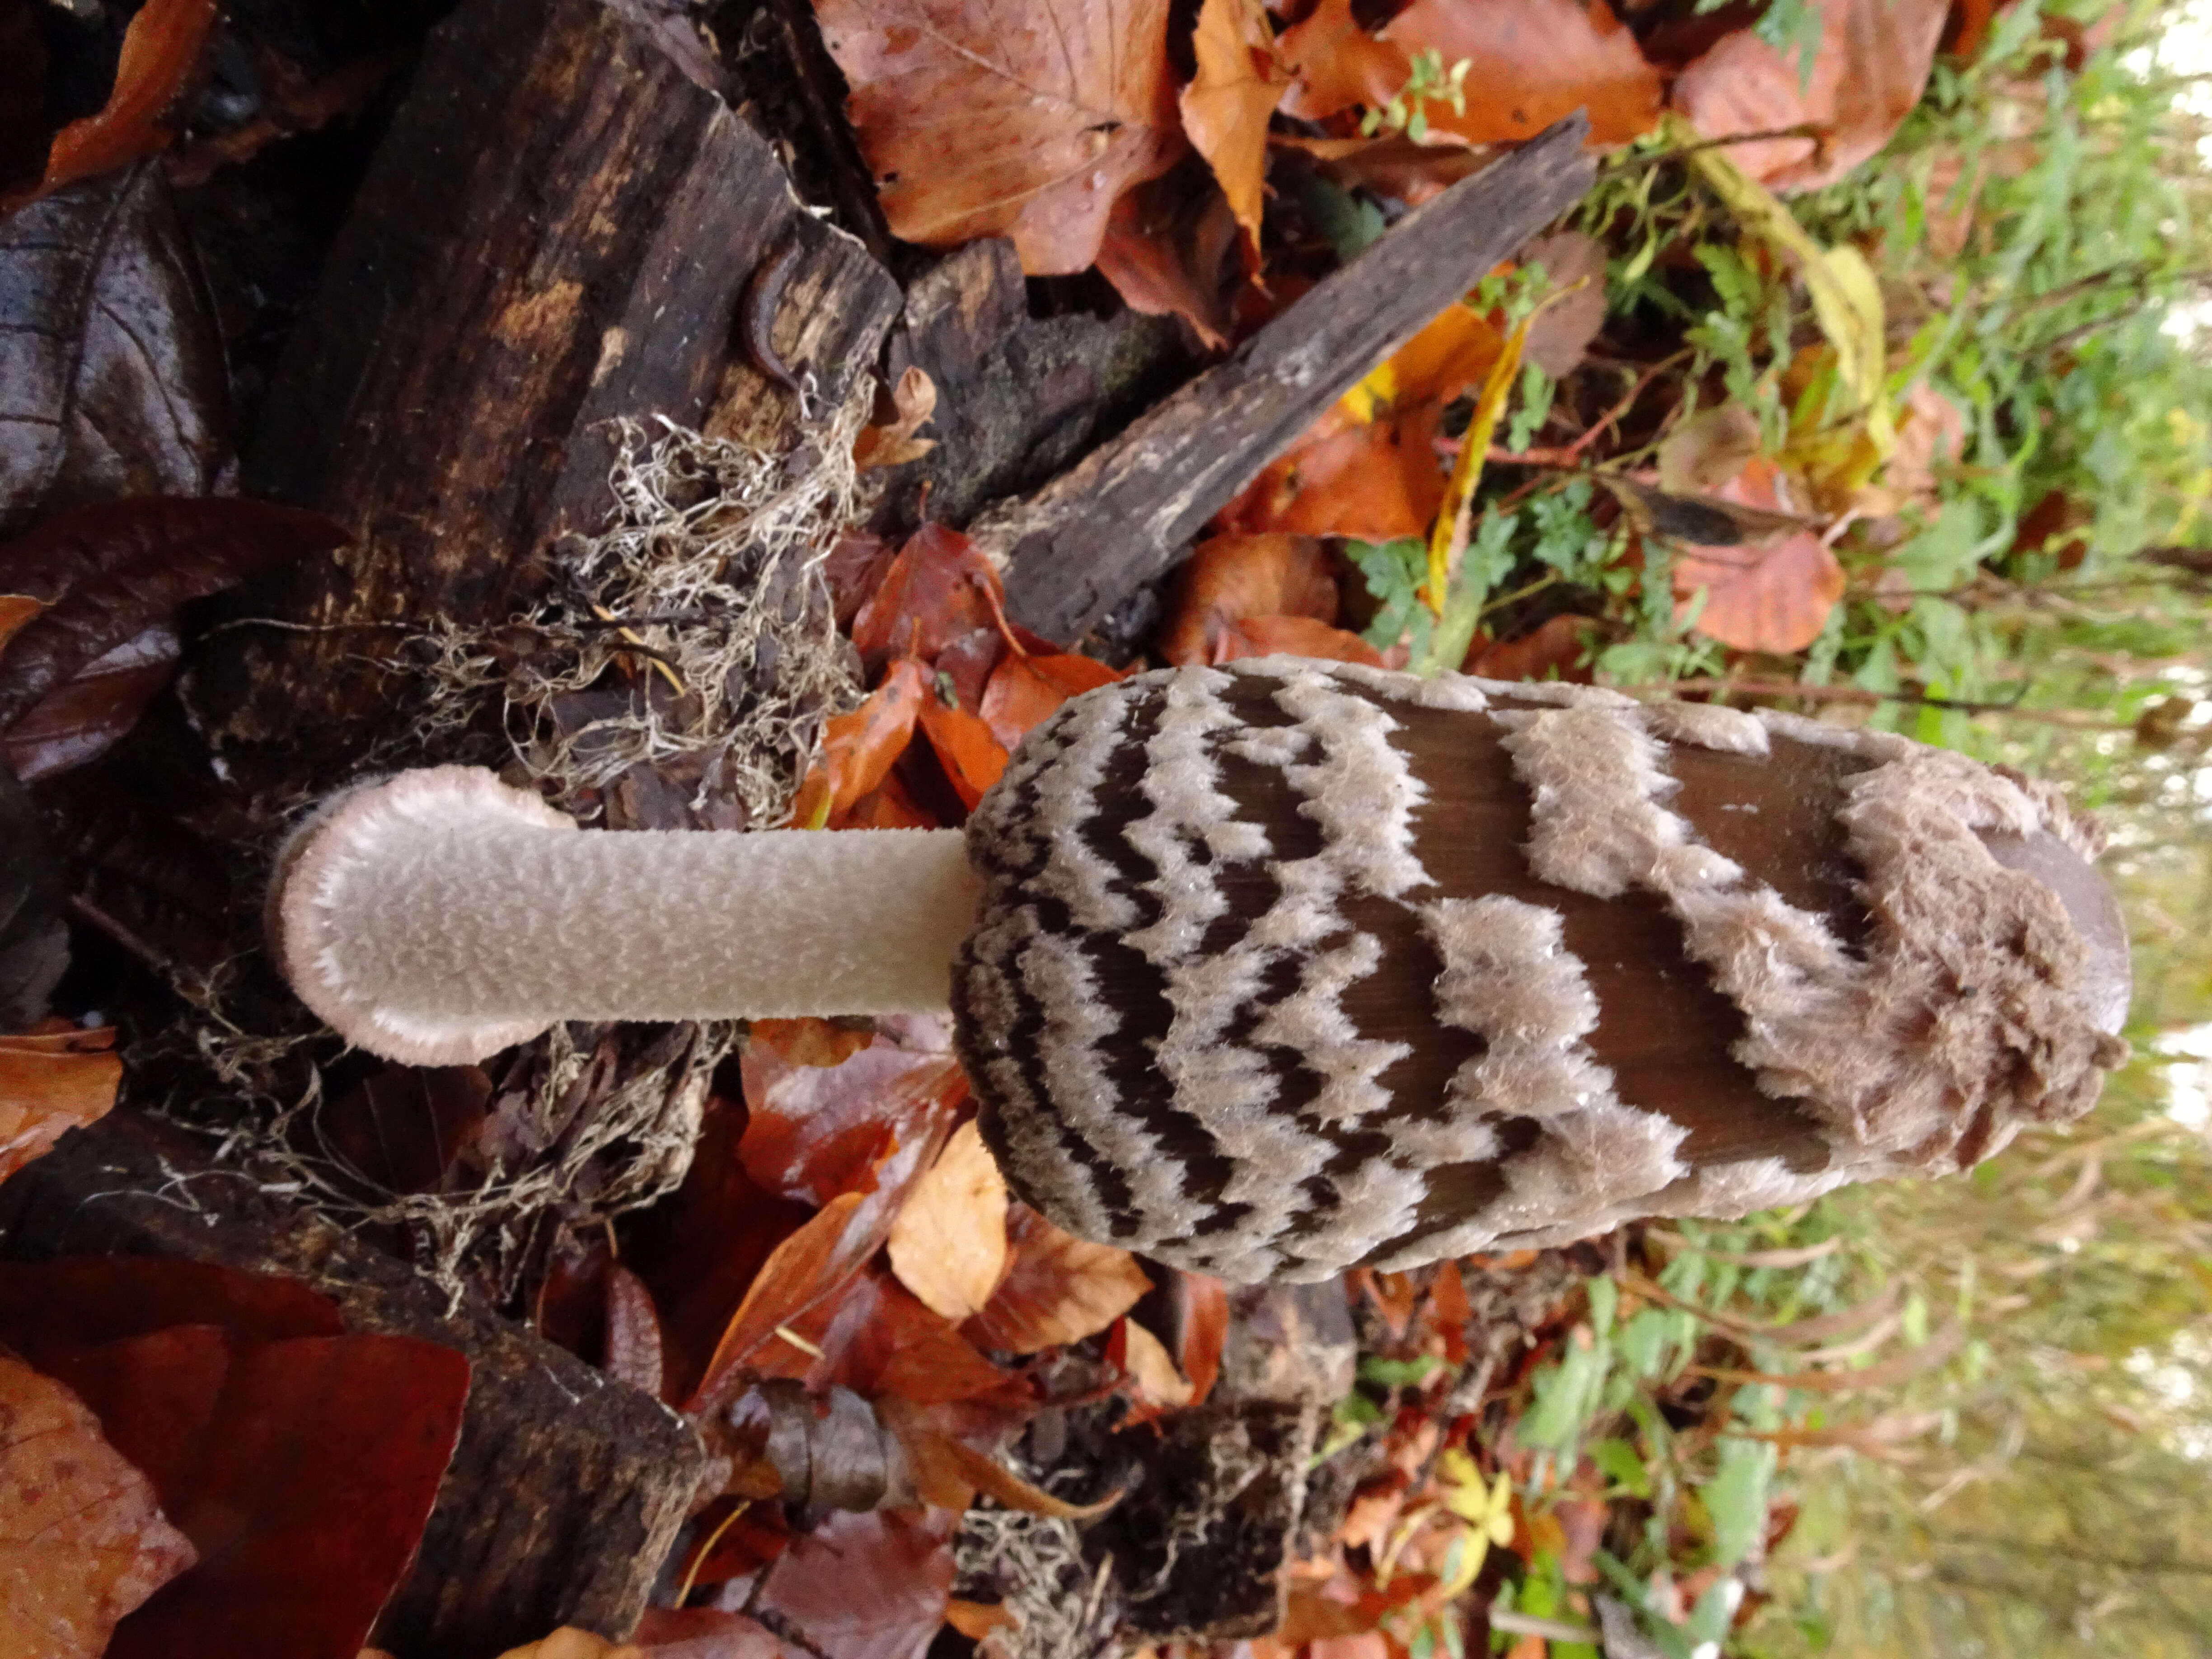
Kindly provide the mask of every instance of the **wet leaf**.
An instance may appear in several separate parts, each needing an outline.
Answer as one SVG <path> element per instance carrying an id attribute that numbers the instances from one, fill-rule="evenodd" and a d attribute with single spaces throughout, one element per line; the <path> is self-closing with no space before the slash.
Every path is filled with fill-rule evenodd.
<path id="1" fill-rule="evenodd" d="M 204 495 L 212 489 L 228 456 L 228 390 L 222 343 L 200 263 L 157 170 L 149 167 L 73 186 L 0 222 L 0 530 L 21 529 L 39 514 L 128 495 Z"/>
<path id="2" fill-rule="evenodd" d="M 66 1387 L 0 1351 L 0 1651 L 43 1659 L 94 1659 L 106 1651 L 114 1625 L 195 1561 L 194 1547 L 161 1514 L 153 1485 L 103 1439 L 96 1417 Z"/>
<path id="3" fill-rule="evenodd" d="M 1218 664 L 1249 657 L 1284 654 L 1382 666 L 1382 654 L 1361 637 L 1304 617 L 1271 616 L 1245 618 L 1225 624 L 1217 637 L 1212 660 Z"/>
<path id="4" fill-rule="evenodd" d="M 20 779 L 27 782 L 89 763 L 128 732 L 173 677 L 182 650 L 174 629 L 160 622 L 102 655 L 40 700 L 0 737 L 0 749 Z"/>
<path id="5" fill-rule="evenodd" d="M 1231 254 L 1237 243 L 1237 222 L 1228 198 L 1212 181 L 1194 182 L 1192 167 L 1187 165 L 1125 192 L 1113 209 L 1097 258 L 1097 266 L 1130 308 L 1147 314 L 1176 316 L 1187 322 L 1209 351 L 1226 349 L 1235 324 Z"/>
<path id="6" fill-rule="evenodd" d="M 994 671 L 981 702 L 980 713 L 997 740 L 1010 751 L 1036 726 L 1071 697 L 1121 678 L 1121 675 L 1097 659 L 1074 653 L 1026 656 L 1008 653 Z"/>
<path id="7" fill-rule="evenodd" d="M 1802 82 L 1796 54 L 1785 56 L 1750 29 L 1729 33 L 1676 78 L 1670 100 L 1705 139 L 1718 139 L 1806 125 L 1822 129 L 1825 137 L 1762 139 L 1729 146 L 1729 156 L 1747 176 L 1783 191 L 1810 191 L 1837 181 L 1881 150 L 1918 100 L 1926 85 L 1949 7 L 1948 0 L 1820 0 L 1823 33 L 1814 57 L 1809 87 Z"/>
<path id="8" fill-rule="evenodd" d="M 1261 0 L 1201 0 L 1193 40 L 1196 73 L 1178 100 L 1184 129 L 1219 181 L 1256 269 L 1270 118 L 1281 100 L 1290 76 L 1276 55 L 1272 28 Z"/>
<path id="9" fill-rule="evenodd" d="M 116 1036 L 112 1027 L 85 1031 L 64 1022 L 53 1022 L 60 1029 L 19 1036 L 0 1036 L 0 1182 L 49 1150 L 68 1129 L 94 1122 L 112 1108 L 121 1077 L 121 1063 L 111 1052 Z"/>
<path id="10" fill-rule="evenodd" d="M 893 232 L 907 240 L 939 247 L 1000 234 L 1010 237 L 1030 275 L 1079 272 L 1094 262 L 1110 208 L 1125 188 L 1164 172 L 1185 149 L 1166 47 L 1167 0 L 1042 0 L 1010 12 L 980 4 L 936 6 L 921 0 L 816 0 L 824 41 L 852 88 L 848 107 Z"/>
<path id="11" fill-rule="evenodd" d="M 887 1033 L 872 1033 L 866 1047 L 829 1066 L 766 1044 L 750 1045 L 739 1065 L 750 1115 L 738 1153 L 753 1179 L 767 1190 L 817 1206 L 842 1193 L 866 1189 L 877 1165 L 897 1144 L 931 1132 L 943 1109 L 933 1091 L 942 1085 L 946 1054 L 940 1049 L 908 1048 Z"/>
<path id="12" fill-rule="evenodd" d="M 966 1334 L 982 1348 L 1020 1354 L 1079 1340 L 1106 1329 L 1151 1288 L 1151 1283 L 1129 1252 L 1081 1240 L 1058 1229 L 1026 1204 L 1012 1204 L 1008 1215 L 1009 1268 L 989 1303 L 966 1327 Z"/>
<path id="13" fill-rule="evenodd" d="M 1682 542 L 1673 570 L 1674 591 L 1684 599 L 1679 610 L 1687 615 L 1698 589 L 1705 589 L 1705 601 L 1695 615 L 1693 630 L 1735 649 L 1782 653 L 1802 649 L 1817 639 L 1845 588 L 1845 575 L 1834 555 L 1811 528 L 1794 528 L 1728 544 Z M 1757 459 L 1719 493 L 1723 498 L 1756 512 L 1773 513 L 1778 506 L 1774 489 L 1775 471 L 1769 463 Z"/>
<path id="14" fill-rule="evenodd" d="M 53 138 L 41 183 L 29 195 L 42 194 L 166 149 L 175 134 L 167 119 L 198 62 L 200 52 L 217 18 L 216 0 L 149 0 L 126 29 L 112 90 L 100 112 L 65 125 Z M 0 200 L 0 215 L 21 206 L 27 195 Z"/>
<path id="15" fill-rule="evenodd" d="M 757 1597 L 757 1609 L 778 1615 L 805 1638 L 812 1650 L 843 1659 L 921 1659 L 942 1624 L 954 1571 L 948 1541 L 953 1517 L 939 1513 L 915 1516 L 881 1511 L 865 1514 L 833 1512 L 816 1531 L 795 1540 L 788 1551 L 768 1571 Z"/>
<path id="16" fill-rule="evenodd" d="M 469 1378 L 469 1363 L 455 1351 L 411 1338 L 366 1334 L 259 1340 L 196 1323 L 85 1348 L 49 1351 L 42 1364 L 95 1411 L 108 1441 L 149 1476 L 167 1512 L 199 1552 L 200 1564 L 121 1624 L 107 1652 L 117 1659 L 191 1659 L 249 1652 L 356 1653 L 411 1558 L 457 1439 Z"/>
<path id="17" fill-rule="evenodd" d="M 975 629 L 994 626 L 1000 611 L 1002 586 L 996 571 L 961 532 L 932 523 L 924 525 L 903 544 L 854 622 L 851 636 L 871 674 L 895 659 L 912 656 L 931 664 L 950 641 Z"/>
<path id="18" fill-rule="evenodd" d="M 910 740 L 923 700 L 929 695 L 923 669 L 911 658 L 896 661 L 883 682 L 855 711 L 833 717 L 825 724 L 822 757 L 809 771 L 793 807 L 793 823 L 811 829 L 841 818 L 858 800 L 880 786 Z"/>
<path id="19" fill-rule="evenodd" d="M 1006 1219 L 1008 1196 L 1006 1183 L 974 1121 L 956 1129 L 936 1161 L 919 1182 L 892 1225 L 888 1240 L 889 1261 L 899 1280 L 933 1312 L 957 1324 L 987 1306 L 1006 1267 L 1008 1253 Z"/>
<path id="20" fill-rule="evenodd" d="M 1222 629 L 1230 623 L 1259 616 L 1297 616 L 1333 624 L 1337 617 L 1340 595 L 1321 541 L 1315 538 L 1274 533 L 1218 535 L 1200 543 L 1176 574 L 1158 649 L 1165 662 L 1185 665 L 1211 662 Z"/>
<path id="21" fill-rule="evenodd" d="M 43 599 L 49 608 L 21 628 L 0 656 L 0 728 L 13 724 L 51 691 L 187 601 L 209 596 L 277 563 L 345 544 L 349 533 L 319 514 L 241 499 L 183 500 L 156 497 L 94 505 L 58 515 L 0 548 L 0 589 Z"/>
<path id="22" fill-rule="evenodd" d="M 948 706 L 936 696 L 925 696 L 920 710 L 919 723 L 963 803 L 972 810 L 1004 772 L 1010 755 L 982 718 L 964 709 Z"/>

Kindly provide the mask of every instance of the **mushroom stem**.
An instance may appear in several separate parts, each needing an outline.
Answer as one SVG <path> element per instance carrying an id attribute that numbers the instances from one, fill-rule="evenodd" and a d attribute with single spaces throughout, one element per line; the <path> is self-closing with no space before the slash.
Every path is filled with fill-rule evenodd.
<path id="1" fill-rule="evenodd" d="M 980 890 L 958 831 L 586 832 L 537 799 L 474 769 L 441 768 L 404 775 L 342 797 L 289 848 L 271 901 L 271 928 L 283 966 L 309 1006 L 349 1040 L 387 1056 L 423 1065 L 474 1061 L 564 1019 L 661 1020 L 921 1012 L 947 1006 L 951 961 L 973 923 Z"/>

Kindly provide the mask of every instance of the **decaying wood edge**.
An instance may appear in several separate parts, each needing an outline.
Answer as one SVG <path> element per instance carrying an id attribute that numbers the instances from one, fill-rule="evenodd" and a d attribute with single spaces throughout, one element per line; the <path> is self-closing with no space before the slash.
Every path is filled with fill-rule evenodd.
<path id="1" fill-rule="evenodd" d="M 395 1591 L 377 1626 L 378 1644 L 393 1651 L 486 1659 L 570 1623 L 620 1639 L 634 1628 L 707 1468 L 706 1454 L 690 1425 L 653 1399 L 503 1319 L 473 1296 L 455 1306 L 412 1267 L 359 1242 L 311 1212 L 272 1197 L 240 1171 L 208 1163 L 198 1141 L 125 1109 L 63 1140 L 0 1187 L 0 1259 L 33 1262 L 68 1255 L 145 1255 L 296 1277 L 334 1300 L 348 1330 L 412 1335 L 460 1350 L 471 1360 L 471 1379 L 459 1442 L 409 1576 Z"/>
<path id="2" fill-rule="evenodd" d="M 1091 628 L 1121 599 L 1169 568 L 1199 528 L 1363 376 L 1492 268 L 1583 198 L 1595 175 L 1581 113 L 1558 123 L 1500 162 L 1461 182 L 1413 211 L 1355 260 L 1317 285 L 1218 365 L 1197 377 L 1034 495 L 992 509 L 969 532 L 1006 573 L 1007 608 L 1014 618 L 1047 636 L 1073 641 Z"/>

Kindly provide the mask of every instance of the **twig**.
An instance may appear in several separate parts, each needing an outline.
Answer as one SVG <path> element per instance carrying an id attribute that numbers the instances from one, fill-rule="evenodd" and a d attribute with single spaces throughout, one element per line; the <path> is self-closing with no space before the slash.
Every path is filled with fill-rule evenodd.
<path id="1" fill-rule="evenodd" d="M 1960 713 L 2009 714 L 2032 722 L 2088 731 L 2133 731 L 2133 722 L 2103 720 L 2085 710 L 2028 709 L 2014 702 L 1976 702 L 1909 692 L 1882 692 L 1852 685 L 1814 685 L 1776 678 L 1706 677 L 1614 688 L 1632 696 L 1662 698 L 1691 691 L 1871 705 L 1886 702 L 1935 708 Z"/>

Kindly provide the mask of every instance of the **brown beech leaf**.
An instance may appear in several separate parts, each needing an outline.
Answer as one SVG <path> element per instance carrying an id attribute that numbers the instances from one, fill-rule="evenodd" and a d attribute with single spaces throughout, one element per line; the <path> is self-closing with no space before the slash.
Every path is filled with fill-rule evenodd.
<path id="1" fill-rule="evenodd" d="M 993 673 L 981 701 L 980 714 L 996 738 L 1011 753 L 1032 728 L 1070 698 L 1122 678 L 1121 674 L 1094 659 L 1075 653 L 1022 655 L 1008 652 Z"/>
<path id="2" fill-rule="evenodd" d="M 1370 33 L 1362 21 L 1366 10 L 1353 0 L 1322 0 L 1311 13 L 1285 33 L 1279 47 L 1294 77 L 1281 106 L 1290 115 L 1316 122 L 1358 105 L 1379 109 L 1404 88 L 1411 75 L 1411 63 L 1404 49 L 1394 41 Z"/>
<path id="3" fill-rule="evenodd" d="M 1814 56 L 1809 88 L 1802 91 L 1797 55 L 1784 56 L 1747 28 L 1728 34 L 1675 79 L 1671 101 L 1705 138 L 1715 140 L 1803 125 L 1822 128 L 1825 137 L 1762 139 L 1730 146 L 1728 157 L 1747 176 L 1780 191 L 1811 191 L 1837 181 L 1882 149 L 1918 100 L 1926 85 L 1949 8 L 1948 0 L 1820 0 L 1824 30 Z"/>
<path id="4" fill-rule="evenodd" d="M 1218 534 L 1200 543 L 1176 574 L 1158 648 L 1164 661 L 1183 665 L 1211 662 L 1221 630 L 1227 623 L 1257 616 L 1297 616 L 1333 624 L 1338 616 L 1340 592 L 1321 541 L 1315 538 L 1267 532 Z"/>
<path id="5" fill-rule="evenodd" d="M 877 1164 L 898 1144 L 919 1134 L 942 1133 L 947 1124 L 933 1130 L 943 1108 L 936 1095 L 947 1055 L 942 1048 L 909 1047 L 890 1033 L 875 1032 L 863 1048 L 828 1066 L 763 1043 L 750 1044 L 739 1065 L 749 1113 L 738 1154 L 754 1180 L 767 1190 L 817 1206 L 841 1193 L 867 1188 Z"/>
<path id="6" fill-rule="evenodd" d="M 1216 638 L 1212 660 L 1218 664 L 1249 657 L 1285 654 L 1380 666 L 1384 665 L 1382 653 L 1359 636 L 1305 617 L 1267 616 L 1243 618 L 1225 623 Z"/>
<path id="7" fill-rule="evenodd" d="M 841 1383 L 872 1400 L 897 1399 L 920 1407 L 969 1401 L 1018 1407 L 1033 1398 L 1028 1382 L 999 1370 L 963 1336 L 957 1324 L 928 1308 L 893 1279 L 873 1269 L 858 1281 L 821 1339 L 828 1363 L 809 1373 L 810 1387 L 818 1379 Z"/>
<path id="8" fill-rule="evenodd" d="M 1581 232 L 1562 231 L 1535 240 L 1516 257 L 1522 266 L 1541 265 L 1547 276 L 1546 302 L 1530 320 L 1523 349 L 1524 360 L 1536 363 L 1553 380 L 1561 379 L 1581 364 L 1603 323 L 1607 309 L 1607 257 L 1603 245 Z"/>
<path id="9" fill-rule="evenodd" d="M 919 428 L 933 419 L 938 394 L 933 380 L 917 365 L 908 365 L 890 393 L 896 416 L 891 422 L 864 428 L 854 445 L 854 463 L 862 469 L 900 465 L 922 457 L 936 447 L 935 441 L 917 438 Z"/>
<path id="10" fill-rule="evenodd" d="M 971 811 L 1005 771 L 1010 755 L 982 717 L 947 704 L 934 695 L 923 698 L 919 713 L 919 724 L 963 803 Z"/>
<path id="11" fill-rule="evenodd" d="M 116 1622 L 194 1562 L 193 1545 L 162 1516 L 152 1483 L 105 1441 L 94 1414 L 64 1385 L 0 1350 L 0 1652 L 38 1659 L 97 1659 L 106 1649 Z"/>
<path id="12" fill-rule="evenodd" d="M 173 676 L 182 651 L 175 629 L 164 621 L 149 625 L 133 638 L 104 653 L 40 701 L 0 737 L 0 748 L 19 778 L 26 782 L 88 763 L 129 732 Z"/>
<path id="13" fill-rule="evenodd" d="M 1105 1329 L 1151 1288 L 1151 1283 L 1129 1252 L 1076 1238 L 1057 1228 L 1025 1204 L 1014 1202 L 1008 1211 L 1009 1267 L 988 1305 L 965 1327 L 966 1334 L 981 1348 L 1021 1354 L 1082 1340 Z"/>
<path id="14" fill-rule="evenodd" d="M 1818 638 L 1845 589 L 1845 575 L 1838 560 L 1814 529 L 1797 527 L 1730 544 L 1681 543 L 1672 573 L 1679 614 L 1687 614 L 1700 588 L 1706 593 L 1692 629 L 1734 649 L 1781 653 L 1802 650 Z M 1755 512 L 1773 512 L 1778 506 L 1772 466 L 1761 458 L 1717 493 L 1721 500 L 1736 501 Z"/>
<path id="15" fill-rule="evenodd" d="M 208 1659 L 243 1653 L 355 1654 L 411 1558 L 457 1439 L 470 1365 L 458 1352 L 413 1338 L 367 1334 L 256 1340 L 214 1326 L 191 1323 L 90 1347 L 49 1350 L 42 1364 L 93 1408 L 109 1442 L 149 1474 L 167 1512 L 198 1551 L 199 1565 L 121 1623 L 107 1651 L 112 1659 Z"/>
<path id="16" fill-rule="evenodd" d="M 1196 64 L 1194 76 L 1178 100 L 1185 131 L 1218 180 L 1245 239 L 1249 256 L 1256 269 L 1264 195 L 1268 125 L 1290 78 L 1276 55 L 1272 28 L 1262 0 L 1201 0 L 1192 44 Z"/>
<path id="17" fill-rule="evenodd" d="M 1551 617 L 1526 635 L 1503 641 L 1479 640 L 1462 671 L 1471 675 L 1498 680 L 1589 680 L 1589 670 L 1581 665 L 1593 623 L 1587 617 L 1569 613 Z"/>
<path id="18" fill-rule="evenodd" d="M 458 1158 L 473 1143 L 484 1125 L 493 1091 L 489 1076 L 476 1066 L 428 1068 L 395 1065 L 382 1067 L 317 1114 L 315 1128 L 324 1151 L 334 1154 L 374 1187 L 391 1194 L 418 1194 L 439 1189 Z"/>
<path id="19" fill-rule="evenodd" d="M 54 137 L 41 182 L 32 192 L 0 201 L 0 215 L 14 210 L 29 198 L 166 149 L 174 134 L 165 120 L 198 64 L 201 51 L 217 18 L 217 0 L 149 0 L 125 31 L 114 84 L 105 106 L 94 115 L 68 124 Z"/>
<path id="20" fill-rule="evenodd" d="M 780 1615 L 814 1652 L 836 1656 L 835 1659 L 921 1659 L 943 1622 L 954 1571 L 949 1540 L 955 1517 L 938 1511 L 913 1516 L 895 1512 L 851 1513 L 833 1511 L 816 1530 L 794 1540 L 791 1548 L 767 1571 L 756 1598 L 757 1610 Z"/>
<path id="21" fill-rule="evenodd" d="M 1459 180 L 1485 168 L 1497 155 L 1492 147 L 1471 145 L 1454 135 L 1431 132 L 1420 143 L 1401 134 L 1348 138 L 1314 138 L 1295 135 L 1275 135 L 1271 141 L 1281 147 L 1297 149 L 1314 157 L 1324 176 L 1346 189 L 1362 188 L 1418 206 Z"/>
<path id="22" fill-rule="evenodd" d="M 1408 54 L 1435 50 L 1448 66 L 1467 62 L 1463 112 L 1433 100 L 1425 107 L 1431 126 L 1480 143 L 1526 140 L 1579 107 L 1589 115 L 1592 146 L 1623 143 L 1652 130 L 1662 108 L 1662 76 L 1644 58 L 1634 38 L 1603 0 L 1414 0 L 1382 33 Z"/>
<path id="23" fill-rule="evenodd" d="M 1121 1322 L 1107 1351 L 1109 1361 L 1120 1366 L 1135 1389 L 1141 1405 L 1157 1413 L 1158 1410 L 1182 1407 L 1194 1401 L 1194 1384 L 1182 1375 L 1163 1343 L 1146 1328 L 1125 1318 Z"/>
<path id="24" fill-rule="evenodd" d="M 1126 191 L 1115 205 L 1097 258 L 1097 266 L 1130 308 L 1147 314 L 1177 316 L 1188 324 L 1206 349 L 1225 349 L 1236 321 L 1231 289 L 1237 275 L 1230 258 L 1238 238 L 1237 222 L 1228 198 L 1212 179 L 1192 177 L 1194 168 L 1189 163 Z"/>
<path id="25" fill-rule="evenodd" d="M 997 572 L 960 532 L 927 522 L 907 539 L 854 621 L 851 636 L 871 674 L 894 659 L 912 656 L 931 665 L 951 641 L 977 629 L 994 626 L 1002 604 L 1002 586 Z"/>
<path id="26" fill-rule="evenodd" d="M 603 1369 L 609 1374 L 655 1398 L 661 1398 L 664 1384 L 663 1340 L 659 1317 L 649 1291 L 635 1273 L 617 1263 L 607 1272 Z"/>
<path id="27" fill-rule="evenodd" d="M 111 1052 L 116 1036 L 112 1027 L 88 1031 L 58 1020 L 52 1029 L 33 1034 L 0 1036 L 0 1181 L 48 1151 L 66 1130 L 98 1121 L 112 1107 L 121 1077 L 121 1063 Z"/>
<path id="28" fill-rule="evenodd" d="M 1081 1505 L 1061 1499 L 1026 1480 L 935 1421 L 935 1414 L 890 1406 L 883 1416 L 903 1444 L 917 1494 L 939 1508 L 957 1511 L 967 1509 L 978 1492 L 990 1496 L 1002 1507 L 1054 1519 L 1084 1520 L 1095 1518 L 1113 1508 L 1122 1494 L 1117 1491 L 1094 1503 Z"/>
<path id="29" fill-rule="evenodd" d="M 349 533 L 320 514 L 235 498 L 193 500 L 149 497 L 78 508 L 47 520 L 26 536 L 0 545 L 0 590 L 40 598 L 49 608 L 22 627 L 0 654 L 0 728 L 11 725 L 53 690 L 186 601 L 207 597 L 275 564 L 345 544 Z"/>
<path id="30" fill-rule="evenodd" d="M 228 456 L 228 386 L 221 335 L 200 264 L 158 170 L 150 165 L 71 186 L 0 222 L 0 312 L 11 325 L 0 331 L 0 532 L 21 529 L 40 514 L 131 495 L 203 496 L 213 488 Z"/>
<path id="31" fill-rule="evenodd" d="M 1727 404 L 1700 410 L 1678 423 L 1661 443 L 1656 458 L 1660 489 L 1676 495 L 1715 491 L 1736 477 L 1759 452 L 1760 430 L 1758 416 L 1741 404 Z"/>
<path id="32" fill-rule="evenodd" d="M 1006 1184 L 975 1123 L 972 1120 L 954 1131 L 938 1158 L 919 1182 L 890 1228 L 887 1246 L 890 1262 L 900 1281 L 933 1312 L 955 1323 L 978 1313 L 988 1302 L 1007 1263 Z"/>
<path id="33" fill-rule="evenodd" d="M 872 1022 L 863 1019 L 846 1023 L 814 1017 L 755 1020 L 749 1023 L 746 1039 L 747 1051 L 774 1056 L 787 1065 L 831 1068 L 874 1045 L 877 1034 Z"/>
<path id="34" fill-rule="evenodd" d="M 1125 188 L 1164 172 L 1185 151 L 1166 49 L 1168 0 L 816 0 L 824 41 L 852 88 L 848 107 L 893 232 L 907 240 L 940 247 L 1001 234 L 1011 238 L 1029 275 L 1073 274 L 1094 262 L 1110 208 Z"/>
<path id="35" fill-rule="evenodd" d="M 836 823 L 863 797 L 879 787 L 910 740 L 923 701 L 930 695 L 921 664 L 908 657 L 895 663 L 881 684 L 856 710 L 832 717 L 825 725 L 822 757 L 810 770 L 793 804 L 793 821 L 801 828 Z"/>
<path id="36" fill-rule="evenodd" d="M 1178 1370 L 1191 1381 L 1193 1406 L 1204 1403 L 1218 1376 L 1225 1343 L 1230 1310 L 1226 1284 L 1218 1278 L 1186 1270 L 1180 1272 L 1177 1283 L 1180 1311 L 1176 1360 Z"/>

